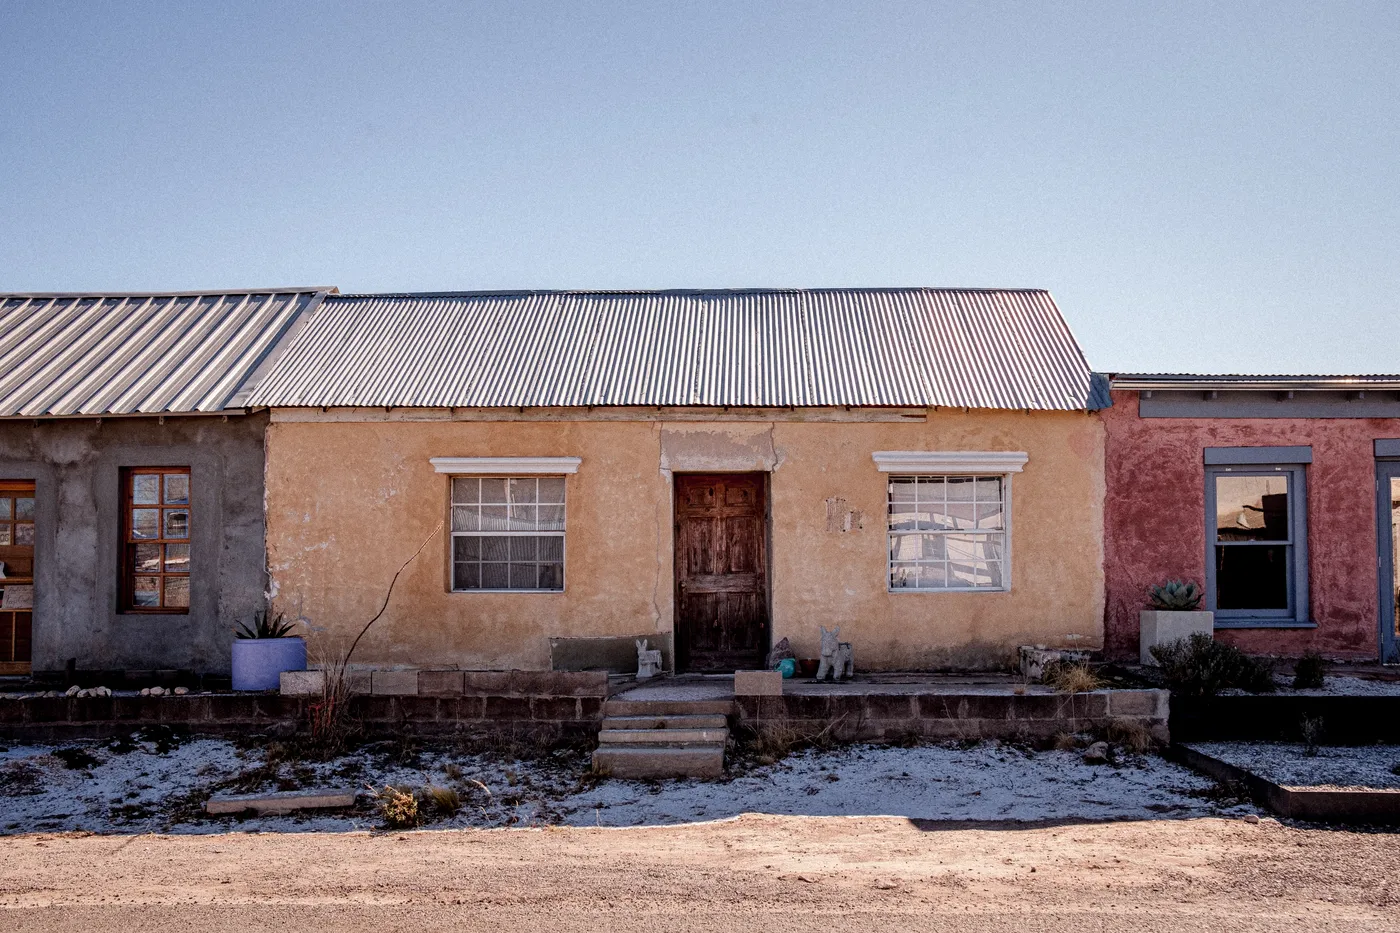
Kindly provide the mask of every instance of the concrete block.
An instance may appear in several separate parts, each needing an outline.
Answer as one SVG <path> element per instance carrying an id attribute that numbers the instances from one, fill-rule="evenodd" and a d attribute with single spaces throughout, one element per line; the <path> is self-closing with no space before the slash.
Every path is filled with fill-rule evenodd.
<path id="1" fill-rule="evenodd" d="M 623 745 L 600 747 L 593 754 L 593 768 L 613 777 L 627 779 L 644 779 L 677 777 L 720 778 L 724 772 L 724 744 L 706 746 L 678 747 L 640 747 Z"/>
<path id="2" fill-rule="evenodd" d="M 346 808 L 355 805 L 355 791 L 350 789 L 326 789 L 322 790 L 282 792 L 267 794 L 237 795 L 214 795 L 206 802 L 206 811 L 212 815 L 221 815 L 251 812 L 262 814 L 283 814 L 300 810 Z"/>
<path id="3" fill-rule="evenodd" d="M 463 671 L 463 691 L 465 695 L 484 696 L 501 696 L 508 695 L 511 691 L 511 672 L 499 671 Z"/>
<path id="4" fill-rule="evenodd" d="M 410 671 L 372 671 L 371 676 L 371 692 L 376 695 L 387 696 L 418 695 L 418 680 L 419 672 L 415 670 Z"/>
<path id="5" fill-rule="evenodd" d="M 304 670 L 302 671 L 285 671 L 281 673 L 279 691 L 282 696 L 317 696 L 321 694 L 325 678 L 325 672 L 320 670 Z"/>
<path id="6" fill-rule="evenodd" d="M 531 712 L 532 719 L 543 721 L 575 721 L 578 717 L 578 700 L 573 697 L 537 696 L 530 698 Z"/>
<path id="7" fill-rule="evenodd" d="M 1149 650 L 1154 646 L 1166 644 L 1198 634 L 1214 637 L 1213 611 L 1182 611 L 1142 610 L 1140 614 L 1140 663 L 1144 665 L 1157 665 Z"/>
<path id="8" fill-rule="evenodd" d="M 462 696 L 464 689 L 464 671 L 419 671 L 418 676 L 418 694 L 424 696 Z"/>
<path id="9" fill-rule="evenodd" d="M 734 695 L 739 696 L 778 696 L 783 694 L 783 681 L 782 674 L 777 671 L 736 671 L 734 682 Z"/>
<path id="10" fill-rule="evenodd" d="M 1143 690 L 1113 690 L 1108 693 L 1108 715 L 1116 717 L 1135 717 L 1167 720 L 1169 713 L 1169 691 L 1145 689 Z"/>

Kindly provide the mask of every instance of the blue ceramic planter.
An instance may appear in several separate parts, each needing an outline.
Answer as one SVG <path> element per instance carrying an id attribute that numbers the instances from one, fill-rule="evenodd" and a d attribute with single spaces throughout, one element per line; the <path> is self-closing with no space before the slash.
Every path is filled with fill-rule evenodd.
<path id="1" fill-rule="evenodd" d="M 307 652 L 304 637 L 290 637 L 251 639 L 234 639 L 232 649 L 232 686 L 234 690 L 258 691 L 279 689 L 280 684 L 280 674 L 285 671 L 302 671 L 306 669 Z"/>

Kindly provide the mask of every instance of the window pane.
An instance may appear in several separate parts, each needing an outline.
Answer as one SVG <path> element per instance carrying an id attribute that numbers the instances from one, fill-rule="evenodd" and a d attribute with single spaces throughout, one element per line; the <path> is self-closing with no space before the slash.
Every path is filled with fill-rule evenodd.
<path id="1" fill-rule="evenodd" d="M 481 550 L 482 560 L 487 561 L 506 562 L 509 557 L 509 537 L 482 537 L 477 539 L 481 544 Z"/>
<path id="2" fill-rule="evenodd" d="M 921 555 L 921 536 L 916 534 L 890 535 L 890 557 L 892 561 L 898 561 L 917 560 Z"/>
<path id="3" fill-rule="evenodd" d="M 1217 539 L 1222 542 L 1236 541 L 1289 540 L 1288 508 L 1288 477 L 1284 475 L 1262 476 L 1244 476 L 1216 475 Z"/>
<path id="4" fill-rule="evenodd" d="M 904 502 L 911 503 L 916 501 L 916 480 L 912 477 L 895 477 L 890 480 L 889 487 L 890 501 L 895 502 Z"/>
<path id="5" fill-rule="evenodd" d="M 947 587 L 947 570 L 948 566 L 944 561 L 934 563 L 924 563 L 919 566 L 919 587 L 927 589 L 941 589 Z"/>
<path id="6" fill-rule="evenodd" d="M 481 501 L 487 503 L 498 503 L 503 504 L 507 502 L 506 493 L 506 480 L 502 478 L 482 478 L 481 483 Z"/>
<path id="7" fill-rule="evenodd" d="M 32 523 L 25 523 L 21 522 L 15 524 L 15 544 L 21 546 L 33 546 L 35 542 L 35 525 Z"/>
<path id="8" fill-rule="evenodd" d="M 159 503 L 159 488 L 160 476 L 156 474 L 146 474 L 132 474 L 131 478 L 132 488 L 132 500 L 133 504 L 150 505 Z"/>
<path id="9" fill-rule="evenodd" d="M 1288 569 L 1291 547 L 1286 545 L 1248 546 L 1216 545 L 1216 567 L 1217 609 L 1222 610 L 1285 610 L 1289 609 Z"/>
<path id="10" fill-rule="evenodd" d="M 947 559 L 946 536 L 940 535 L 924 535 L 918 536 L 921 546 L 919 555 L 921 559 L 942 561 Z"/>
<path id="11" fill-rule="evenodd" d="M 160 577 L 144 576 L 137 576 L 134 580 L 133 604 L 138 607 L 158 607 L 160 603 Z"/>
<path id="12" fill-rule="evenodd" d="M 167 544 L 165 548 L 165 568 L 167 572 L 189 573 L 190 565 L 190 544 Z M 138 545 L 139 549 L 148 545 Z"/>
<path id="13" fill-rule="evenodd" d="M 500 531 L 509 530 L 508 515 L 508 506 L 502 504 L 498 505 L 481 505 L 481 529 L 485 531 Z"/>
<path id="14" fill-rule="evenodd" d="M 912 531 L 919 529 L 920 506 L 914 503 L 904 503 L 896 502 L 890 504 L 890 530 L 895 531 Z"/>
<path id="15" fill-rule="evenodd" d="M 134 548 L 134 568 L 137 572 L 148 573 L 159 573 L 162 568 L 161 544 L 136 544 Z"/>
<path id="16" fill-rule="evenodd" d="M 947 478 L 942 476 L 922 476 L 917 478 L 917 495 L 920 502 L 943 502 L 947 497 Z"/>
<path id="17" fill-rule="evenodd" d="M 981 535 L 970 535 L 951 534 L 942 536 L 948 552 L 949 559 L 961 561 L 977 560 L 986 559 L 985 546 L 987 536 Z"/>
<path id="18" fill-rule="evenodd" d="M 485 563 L 480 565 L 481 571 L 481 589 L 509 589 L 509 576 L 508 565 L 503 563 Z"/>
<path id="19" fill-rule="evenodd" d="M 536 538 L 520 536 L 508 538 L 510 560 L 516 562 L 526 561 L 533 562 L 538 559 L 538 547 Z"/>
<path id="20" fill-rule="evenodd" d="M 563 563 L 547 563 L 539 565 L 539 579 L 538 588 L 543 589 L 561 590 L 563 586 Z"/>
<path id="21" fill-rule="evenodd" d="M 976 507 L 972 502 L 950 501 L 946 508 L 947 512 L 946 520 L 952 528 L 958 530 L 968 530 L 974 528 L 976 523 Z"/>
<path id="22" fill-rule="evenodd" d="M 520 564 L 512 562 L 509 566 L 510 589 L 537 589 L 537 565 L 533 563 Z"/>
<path id="23" fill-rule="evenodd" d="M 891 589 L 917 588 L 919 575 L 918 565 L 911 563 L 899 563 L 891 565 Z"/>
<path id="24" fill-rule="evenodd" d="M 527 478 L 513 478 L 509 480 L 509 495 L 511 503 L 533 503 L 537 501 L 537 479 L 533 477 Z"/>
<path id="25" fill-rule="evenodd" d="M 474 505 L 454 506 L 452 510 L 452 531 L 474 531 L 480 529 L 480 514 L 479 507 Z"/>
<path id="26" fill-rule="evenodd" d="M 133 509 L 132 514 L 132 538 L 155 538 L 159 537 L 160 510 L 156 509 Z"/>
<path id="27" fill-rule="evenodd" d="M 6 496 L 0 499 L 0 521 L 7 521 L 10 516 L 10 507 L 14 500 Z"/>
<path id="28" fill-rule="evenodd" d="M 947 480 L 947 497 L 950 502 L 972 502 L 974 497 L 974 478 L 969 476 L 949 476 Z"/>
<path id="29" fill-rule="evenodd" d="M 995 502 L 989 505 L 983 505 L 980 501 L 977 505 L 977 527 L 989 531 L 997 531 L 1001 529 L 1001 502 Z"/>
<path id="30" fill-rule="evenodd" d="M 189 474 L 164 474 L 165 503 L 175 505 L 187 505 L 189 501 Z"/>
<path id="31" fill-rule="evenodd" d="M 189 537 L 189 510 L 181 509 L 179 510 L 165 510 L 164 515 L 164 537 L 168 539 L 181 539 Z"/>
<path id="32" fill-rule="evenodd" d="M 452 479 L 452 500 L 454 504 L 463 504 L 479 502 L 480 482 L 478 478 L 459 478 Z"/>
<path id="33" fill-rule="evenodd" d="M 476 563 L 456 563 L 454 567 L 454 575 L 453 588 L 458 590 L 467 589 L 480 589 L 480 565 Z"/>
<path id="34" fill-rule="evenodd" d="M 459 536 L 453 538 L 453 559 L 457 562 L 474 562 L 480 560 L 481 555 L 480 538 L 473 536 Z"/>
<path id="35" fill-rule="evenodd" d="M 979 503 L 1000 503 L 1002 499 L 1002 477 L 977 477 L 976 482 L 976 498 Z"/>
<path id="36" fill-rule="evenodd" d="M 536 506 L 532 504 L 521 505 L 512 503 L 509 507 L 510 530 L 519 531 L 536 531 Z"/>
<path id="37" fill-rule="evenodd" d="M 563 563 L 564 538 L 559 536 L 550 536 L 537 539 L 539 546 L 539 559 L 544 562 Z"/>
<path id="38" fill-rule="evenodd" d="M 563 531 L 565 527 L 565 505 L 541 505 L 538 509 L 538 530 L 552 530 Z"/>
<path id="39" fill-rule="evenodd" d="M 12 527 L 9 523 L 0 522 L 0 545 L 9 545 L 12 543 L 11 539 Z"/>
<path id="40" fill-rule="evenodd" d="M 189 608 L 189 578 L 184 576 L 172 576 L 164 578 L 165 594 L 164 606 L 171 608 Z"/>
<path id="41" fill-rule="evenodd" d="M 14 507 L 16 519 L 32 520 L 34 516 L 35 499 L 31 497 L 21 497 L 15 499 Z"/>
<path id="42" fill-rule="evenodd" d="M 561 477 L 539 477 L 538 482 L 538 501 L 542 503 L 561 504 L 565 503 L 565 479 Z"/>

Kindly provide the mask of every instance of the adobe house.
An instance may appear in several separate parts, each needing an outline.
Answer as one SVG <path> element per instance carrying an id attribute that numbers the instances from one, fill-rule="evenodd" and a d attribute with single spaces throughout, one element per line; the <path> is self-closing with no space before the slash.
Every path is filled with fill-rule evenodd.
<path id="1" fill-rule="evenodd" d="M 1093 412 L 1108 401 L 1050 296 L 1045 291 L 912 288 L 621 292 L 526 292 L 328 296 L 248 400 L 272 411 L 267 437 L 267 548 L 273 608 L 307 621 L 341 649 L 381 609 L 396 571 L 408 561 L 380 620 L 357 649 L 356 661 L 380 667 L 545 670 L 636 669 L 635 638 L 663 648 L 666 667 L 687 672 L 761 667 L 771 644 L 787 636 L 800 657 L 817 657 L 819 626 L 840 627 L 862 670 L 1006 666 L 1021 643 L 1099 647 L 1103 620 L 1102 424 Z"/>
<path id="2" fill-rule="evenodd" d="M 232 628 L 265 604 L 266 576 L 263 543 L 263 439 L 269 416 L 246 406 L 248 394 L 275 351 L 326 292 L 309 290 L 152 294 L 0 294 L 0 667 L 0 674 L 53 673 L 72 663 L 79 671 L 150 672 L 161 670 L 227 674 Z"/>
<path id="3" fill-rule="evenodd" d="M 1140 609 L 1146 606 L 1147 588 L 1168 578 L 1186 578 L 1205 585 L 1207 607 L 1215 612 L 1216 635 L 1252 653 L 1296 657 L 1311 649 L 1336 658 L 1400 660 L 1396 623 L 1397 584 L 1396 531 L 1400 507 L 1400 377 L 1147 375 L 1118 374 L 1111 377 L 1113 406 L 1101 412 L 1106 431 L 1106 651 L 1113 657 L 1137 656 Z"/>

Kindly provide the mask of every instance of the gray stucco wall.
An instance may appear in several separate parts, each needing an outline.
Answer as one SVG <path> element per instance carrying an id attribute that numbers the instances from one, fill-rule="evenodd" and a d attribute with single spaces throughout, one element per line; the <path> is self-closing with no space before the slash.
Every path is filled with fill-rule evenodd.
<path id="1" fill-rule="evenodd" d="M 153 417 L 40 421 L 0 420 L 0 478 L 35 480 L 37 517 L 33 665 L 35 672 L 60 670 L 74 657 L 80 670 L 190 669 L 203 673 L 228 673 L 233 626 L 264 606 L 267 583 L 264 544 L 264 442 L 267 414 L 167 417 L 163 424 Z M 134 614 L 117 612 L 122 467 L 189 466 L 191 470 L 191 606 L 188 614 Z"/>

